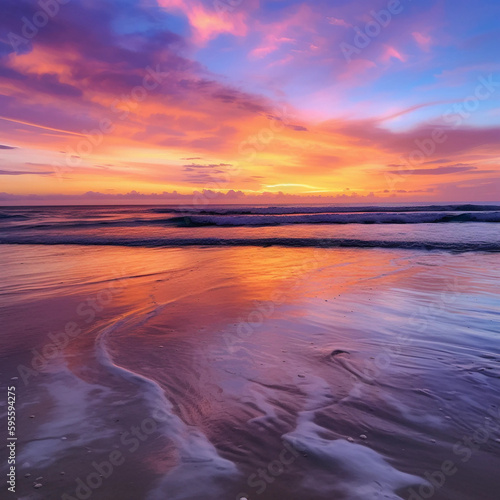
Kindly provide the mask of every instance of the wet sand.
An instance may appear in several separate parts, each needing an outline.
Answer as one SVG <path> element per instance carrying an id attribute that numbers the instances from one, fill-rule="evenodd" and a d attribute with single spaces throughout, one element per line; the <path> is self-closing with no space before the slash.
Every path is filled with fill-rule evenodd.
<path id="1" fill-rule="evenodd" d="M 80 498 L 133 500 L 258 499 L 315 500 L 385 498 L 416 500 L 420 498 L 497 500 L 500 483 L 500 345 L 499 256 L 495 254 L 431 252 L 373 249 L 255 248 L 191 248 L 161 249 L 98 247 L 3 245 L 0 250 L 6 271 L 1 285 L 3 326 L 0 371 L 2 390 L 15 383 L 17 395 L 17 498 L 42 499 Z M 6 422 L 4 399 L 1 422 Z"/>

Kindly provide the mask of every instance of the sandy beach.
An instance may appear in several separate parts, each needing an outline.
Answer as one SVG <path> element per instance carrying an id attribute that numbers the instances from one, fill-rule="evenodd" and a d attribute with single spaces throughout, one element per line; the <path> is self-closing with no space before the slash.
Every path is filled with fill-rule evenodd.
<path id="1" fill-rule="evenodd" d="M 2 389 L 16 385 L 18 422 L 18 498 L 29 499 L 239 499 L 356 499 L 375 498 L 496 499 L 500 445 L 498 321 L 498 256 L 494 254 L 427 252 L 376 249 L 252 248 L 144 248 L 2 245 L 0 250 L 6 271 L 2 286 Z"/>

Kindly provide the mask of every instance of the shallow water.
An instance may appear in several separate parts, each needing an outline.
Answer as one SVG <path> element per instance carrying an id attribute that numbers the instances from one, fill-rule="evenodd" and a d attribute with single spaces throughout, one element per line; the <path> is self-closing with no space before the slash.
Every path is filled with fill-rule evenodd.
<path id="1" fill-rule="evenodd" d="M 213 211 L 142 207 L 63 207 L 2 209 L 0 249 L 5 266 L 0 292 L 3 300 L 5 381 L 18 375 L 24 440 L 19 448 L 20 470 L 49 478 L 39 499 L 66 494 L 99 498 L 268 498 L 313 499 L 334 498 L 494 498 L 498 463 L 499 351 L 498 251 L 500 240 L 493 206 L 441 207 L 245 207 L 220 207 Z M 122 455 L 112 474 L 94 474 L 114 450 Z M 38 412 L 28 425 L 27 413 Z M 70 471 L 62 477 L 57 472 L 63 467 Z M 427 249 L 452 249 L 459 254 Z M 30 492 L 29 479 L 21 486 Z"/>
<path id="2" fill-rule="evenodd" d="M 403 249 L 243 247 L 213 248 L 133 248 L 109 246 L 0 245 L 4 271 L 2 282 L 2 385 L 18 385 L 18 485 L 20 498 L 80 498 L 113 499 L 270 499 L 313 500 L 384 498 L 498 499 L 500 455 L 500 342 L 499 258 L 497 253 L 428 251 Z M 122 462 L 96 475 L 96 465 L 110 463 L 112 452 L 121 453 Z M 43 488 L 33 490 L 33 478 L 43 476 Z"/>
<path id="3" fill-rule="evenodd" d="M 246 246 L 319 247 L 323 248 L 350 247 L 431 249 L 457 251 L 500 251 L 500 207 L 493 205 L 454 205 L 399 207 L 395 206 L 359 207 L 354 206 L 314 207 L 304 205 L 279 207 L 247 207 L 225 206 L 207 208 L 130 206 L 113 207 L 7 207 L 0 209 L 0 244 L 24 244 L 53 245 L 57 244 L 159 247 L 204 246 Z"/>

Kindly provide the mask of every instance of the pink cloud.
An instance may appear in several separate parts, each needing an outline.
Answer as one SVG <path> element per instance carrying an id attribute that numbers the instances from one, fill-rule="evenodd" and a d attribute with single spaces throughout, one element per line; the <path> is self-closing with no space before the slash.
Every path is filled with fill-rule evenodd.
<path id="1" fill-rule="evenodd" d="M 285 65 L 289 63 L 294 59 L 293 55 L 289 54 L 287 54 L 287 55 L 280 59 L 269 64 L 268 67 L 269 68 L 275 66 L 280 66 Z"/>
<path id="2" fill-rule="evenodd" d="M 391 46 L 386 46 L 384 51 L 380 59 L 383 62 L 388 62 L 392 59 L 390 58 L 395 58 L 401 61 L 401 62 L 405 62 L 407 60 L 406 56 L 405 56 L 398 51 L 395 47 Z"/>
<path id="3" fill-rule="evenodd" d="M 336 26 L 340 26 L 348 28 L 348 27 L 352 27 L 352 24 L 346 22 L 345 20 L 336 18 L 334 17 L 328 17 L 327 19 L 329 23 L 330 24 Z"/>
<path id="4" fill-rule="evenodd" d="M 294 39 L 286 37 L 278 37 L 273 34 L 266 36 L 262 45 L 254 49 L 250 52 L 249 56 L 253 58 L 262 58 L 279 49 L 282 44 L 289 43 L 293 43 L 296 41 Z"/>
<path id="5" fill-rule="evenodd" d="M 370 70 L 378 66 L 372 61 L 365 59 L 355 59 L 350 62 L 347 67 L 346 71 L 339 76 L 338 79 L 340 81 L 357 82 L 360 77 L 364 78 L 366 73 Z"/>
<path id="6" fill-rule="evenodd" d="M 419 47 L 427 53 L 430 49 L 431 44 L 432 40 L 430 36 L 427 36 L 419 32 L 413 32 L 412 34 Z"/>
<path id="7" fill-rule="evenodd" d="M 180 10 L 186 15 L 194 32 L 193 41 L 196 45 L 205 45 L 207 42 L 221 34 L 228 33 L 238 36 L 246 36 L 248 29 L 245 20 L 246 16 L 245 11 L 232 12 L 231 15 L 224 15 L 218 12 L 214 9 L 206 8 L 201 2 L 194 0 L 187 2 L 180 0 L 159 0 L 159 5 L 167 10 Z"/>
<path id="8" fill-rule="evenodd" d="M 253 28 L 262 34 L 261 43 L 248 54 L 254 58 L 261 58 L 279 49 L 285 44 L 292 44 L 297 45 L 300 41 L 302 46 L 307 44 L 308 47 L 311 43 L 309 37 L 316 34 L 315 26 L 319 15 L 315 12 L 307 5 L 300 5 L 299 9 L 293 9 L 284 19 L 270 23 L 265 23 L 259 22 Z"/>

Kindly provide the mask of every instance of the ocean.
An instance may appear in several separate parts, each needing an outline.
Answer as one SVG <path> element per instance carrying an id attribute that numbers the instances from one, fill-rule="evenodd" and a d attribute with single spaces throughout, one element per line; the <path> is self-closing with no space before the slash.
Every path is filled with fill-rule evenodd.
<path id="1" fill-rule="evenodd" d="M 232 245 L 237 246 L 252 246 L 273 245 L 303 247 L 362 247 L 435 249 L 465 251 L 499 251 L 500 234 L 495 223 L 500 222 L 500 205 L 458 204 L 454 205 L 374 206 L 279 206 L 273 207 L 213 206 L 209 208 L 132 206 L 36 207 L 6 207 L 0 210 L 1 244 L 42 244 L 109 245 L 159 247 Z"/>
<path id="2" fill-rule="evenodd" d="M 0 384 L 5 395 L 8 386 L 16 386 L 18 497 L 35 499 L 268 500 L 356 500 L 375 499 L 498 500 L 500 457 L 500 206 L 491 204 L 419 205 L 399 206 L 216 206 L 202 207 L 148 206 L 8 207 L 0 208 L 1 307 Z M 43 477 L 43 489 L 33 489 L 33 478 Z M 8 410 L 3 397 L 0 408 L 2 422 Z"/>

